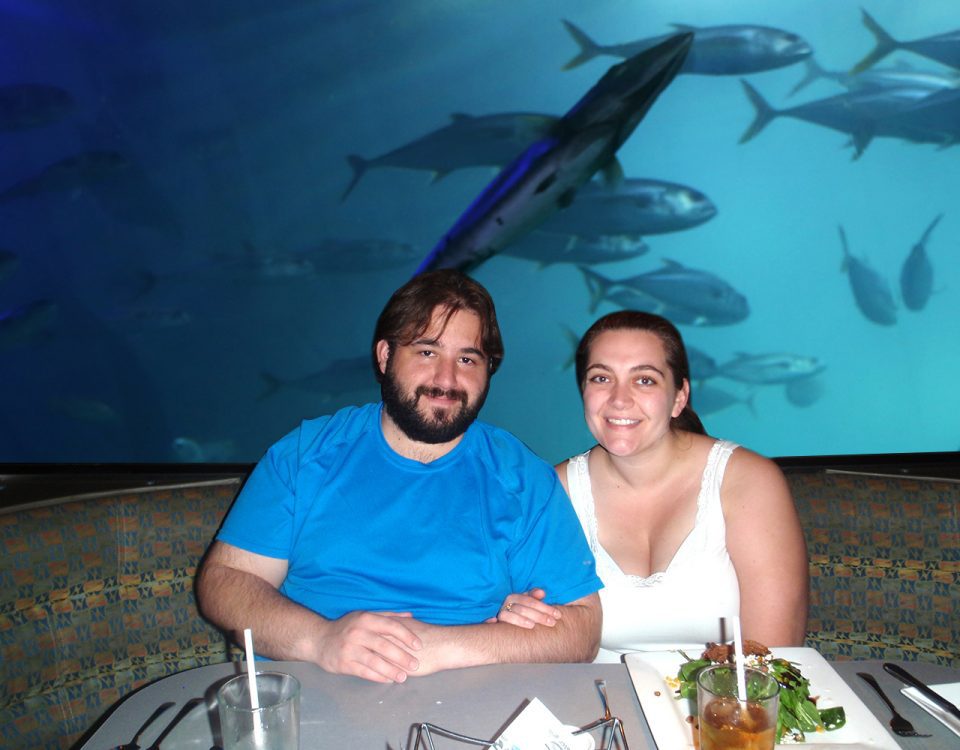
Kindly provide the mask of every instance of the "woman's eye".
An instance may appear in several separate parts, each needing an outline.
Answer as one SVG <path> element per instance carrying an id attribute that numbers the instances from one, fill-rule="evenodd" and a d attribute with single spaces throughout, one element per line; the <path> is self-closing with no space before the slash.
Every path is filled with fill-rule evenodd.
<path id="1" fill-rule="evenodd" d="M 609 382 L 607 377 L 603 375 L 595 375 L 590 378 L 590 382 L 600 384 L 604 384 Z"/>
<path id="2" fill-rule="evenodd" d="M 641 385 L 647 386 L 654 385 L 656 381 L 649 377 L 644 376 L 639 378 L 637 382 Z"/>

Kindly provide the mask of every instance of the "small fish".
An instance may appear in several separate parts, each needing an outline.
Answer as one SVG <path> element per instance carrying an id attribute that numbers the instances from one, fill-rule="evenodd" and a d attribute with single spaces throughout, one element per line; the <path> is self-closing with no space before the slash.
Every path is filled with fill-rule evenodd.
<path id="1" fill-rule="evenodd" d="M 770 70 L 790 65 L 812 54 L 811 46 L 795 33 L 774 28 L 755 25 L 728 25 L 709 27 L 696 27 L 685 24 L 673 24 L 676 31 L 694 33 L 693 45 L 679 72 L 707 75 L 741 75 Z M 566 19 L 564 25 L 579 47 L 579 52 L 562 69 L 570 70 L 600 55 L 631 57 L 665 40 L 669 34 L 622 44 L 608 45 L 598 44 L 581 29 Z"/>
<path id="2" fill-rule="evenodd" d="M 92 424 L 115 425 L 121 423 L 121 417 L 114 407 L 102 400 L 73 396 L 51 398 L 48 402 L 48 406 L 53 413 L 64 415 L 76 421 Z"/>
<path id="3" fill-rule="evenodd" d="M 381 238 L 326 238 L 303 252 L 314 267 L 323 273 L 360 273 L 412 267 L 420 256 L 421 251 L 409 243 Z"/>
<path id="4" fill-rule="evenodd" d="M 798 379 L 807 378 L 824 370 L 826 366 L 815 357 L 788 353 L 773 353 L 754 355 L 739 353 L 732 360 L 719 366 L 716 376 L 756 385 L 783 384 Z"/>
<path id="5" fill-rule="evenodd" d="M 49 165 L 33 176 L 20 181 L 0 192 L 0 202 L 6 202 L 17 199 L 56 192 L 79 193 L 102 181 L 114 179 L 128 173 L 133 167 L 132 162 L 117 151 L 91 150 L 63 159 Z"/>
<path id="6" fill-rule="evenodd" d="M 703 193 L 689 186 L 656 179 L 627 178 L 611 186 L 596 180 L 588 182 L 578 192 L 572 204 L 545 221 L 541 228 L 546 231 L 574 234 L 583 237 L 595 235 L 631 235 L 646 236 L 681 231 L 695 227 L 713 218 L 717 213 L 717 206 Z"/>
<path id="7" fill-rule="evenodd" d="M 0 351 L 25 344 L 47 340 L 52 336 L 52 331 L 59 309 L 57 303 L 49 300 L 37 300 L 0 313 Z"/>
<path id="8" fill-rule="evenodd" d="M 543 268 L 558 263 L 566 263 L 578 265 L 593 265 L 612 262 L 620 262 L 638 257 L 648 252 L 649 247 L 641 236 L 616 235 L 582 238 L 575 235 L 561 234 L 539 230 L 534 230 L 518 241 L 504 248 L 503 255 L 535 261 Z"/>
<path id="9" fill-rule="evenodd" d="M 256 400 L 261 401 L 277 393 L 283 389 L 293 389 L 320 394 L 324 401 L 347 394 L 376 392 L 379 387 L 373 376 L 372 362 L 370 354 L 334 360 L 322 369 L 297 378 L 282 379 L 273 374 L 266 372 L 261 372 L 261 377 L 267 387 Z"/>
<path id="10" fill-rule="evenodd" d="M 172 453 L 177 461 L 187 463 L 224 463 L 232 460 L 236 452 L 236 446 L 234 440 L 201 441 L 185 436 L 175 437 L 171 444 Z"/>
<path id="11" fill-rule="evenodd" d="M 784 385 L 784 390 L 787 400 L 792 404 L 799 407 L 804 408 L 811 406 L 821 398 L 825 390 L 823 382 L 819 377 L 813 376 L 792 380 Z"/>
<path id="12" fill-rule="evenodd" d="M 925 88 L 934 91 L 960 87 L 960 77 L 956 74 L 947 74 L 925 70 L 916 70 L 904 66 L 882 69 L 873 68 L 856 74 L 845 71 L 831 71 L 824 69 L 812 56 L 804 59 L 805 75 L 790 91 L 791 96 L 820 78 L 831 80 L 852 91 L 889 89 L 906 87 L 915 88 Z"/>
<path id="13" fill-rule="evenodd" d="M 662 43 L 611 68 L 559 121 L 548 136 L 535 142 L 493 180 L 433 249 L 418 269 L 417 273 L 440 268 L 453 268 L 469 271 L 506 246 L 539 226 L 551 215 L 573 201 L 577 191 L 599 171 L 622 174 L 614 156 L 675 76 L 690 46 L 693 34 L 685 33 L 671 37 Z"/>
<path id="14" fill-rule="evenodd" d="M 868 320 L 881 325 L 890 326 L 897 322 L 896 304 L 887 282 L 882 276 L 865 262 L 855 257 L 850 253 L 844 229 L 840 226 L 839 231 L 844 257 L 841 270 L 848 274 L 851 288 L 857 306 Z"/>
<path id="15" fill-rule="evenodd" d="M 933 230 L 942 218 L 942 214 L 936 217 L 927 228 L 921 238 L 913 247 L 902 267 L 900 277 L 901 294 L 905 305 L 908 309 L 916 311 L 923 309 L 930 297 L 933 289 L 933 269 L 926 252 L 926 245 Z"/>
<path id="16" fill-rule="evenodd" d="M 389 167 L 431 172 L 435 181 L 456 170 L 473 167 L 503 167 L 512 161 L 518 153 L 549 132 L 558 120 L 558 116 L 529 112 L 509 112 L 478 116 L 454 114 L 449 124 L 377 157 L 367 158 L 354 154 L 346 157 L 354 175 L 341 197 L 344 201 L 370 169 Z"/>
<path id="17" fill-rule="evenodd" d="M 696 381 L 701 381 L 713 377 L 717 372 L 717 363 L 715 359 L 696 347 L 687 345 L 686 350 L 691 380 Z"/>
<path id="18" fill-rule="evenodd" d="M 746 405 L 751 413 L 756 416 L 754 402 L 755 392 L 745 396 L 736 395 L 711 384 L 698 384 L 691 392 L 691 406 L 698 415 L 712 414 L 738 404 Z"/>
<path id="19" fill-rule="evenodd" d="M 59 87 L 42 84 L 14 84 L 0 86 L 0 131 L 20 131 L 44 126 L 61 120 L 73 110 L 75 103 L 70 93 Z"/>
<path id="20" fill-rule="evenodd" d="M 947 66 L 960 69 L 960 29 L 910 41 L 899 41 L 893 38 L 866 10 L 862 10 L 862 19 L 864 26 L 874 35 L 876 43 L 874 49 L 852 68 L 852 73 L 859 73 L 866 70 L 891 53 L 898 50 L 905 50 L 936 61 Z"/>

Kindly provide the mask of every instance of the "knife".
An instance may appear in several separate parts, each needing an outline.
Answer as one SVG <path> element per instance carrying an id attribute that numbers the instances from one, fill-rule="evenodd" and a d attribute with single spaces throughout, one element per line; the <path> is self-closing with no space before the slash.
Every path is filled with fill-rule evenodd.
<path id="1" fill-rule="evenodd" d="M 895 664 L 885 662 L 882 666 L 885 671 L 907 684 L 912 686 L 938 706 L 960 720 L 960 708 L 930 688 L 905 670 Z"/>

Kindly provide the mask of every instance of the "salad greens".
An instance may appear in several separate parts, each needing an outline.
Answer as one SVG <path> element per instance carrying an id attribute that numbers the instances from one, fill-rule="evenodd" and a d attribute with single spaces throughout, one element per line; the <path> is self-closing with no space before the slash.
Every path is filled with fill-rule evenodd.
<path id="1" fill-rule="evenodd" d="M 843 707 L 832 707 L 819 710 L 810 695 L 809 680 L 803 677 L 797 665 L 784 659 L 774 658 L 768 651 L 766 655 L 751 656 L 747 666 L 758 668 L 773 675 L 780 685 L 780 695 L 776 733 L 776 742 L 805 742 L 805 733 L 835 730 L 845 725 L 845 713 Z M 683 654 L 687 661 L 680 665 L 677 676 L 677 697 L 696 700 L 697 676 L 702 669 L 716 663 L 707 658 L 690 659 L 687 655 Z"/>

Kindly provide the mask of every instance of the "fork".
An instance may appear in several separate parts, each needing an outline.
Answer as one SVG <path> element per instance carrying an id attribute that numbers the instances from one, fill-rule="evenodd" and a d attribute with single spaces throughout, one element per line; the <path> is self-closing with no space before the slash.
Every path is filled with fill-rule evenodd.
<path id="1" fill-rule="evenodd" d="M 932 735 L 919 733 L 914 729 L 913 725 L 898 712 L 894 705 L 882 690 L 880 686 L 874 677 L 868 673 L 862 672 L 855 673 L 873 688 L 890 710 L 892 714 L 889 724 L 894 733 L 899 736 L 908 737 L 929 737 Z"/>

